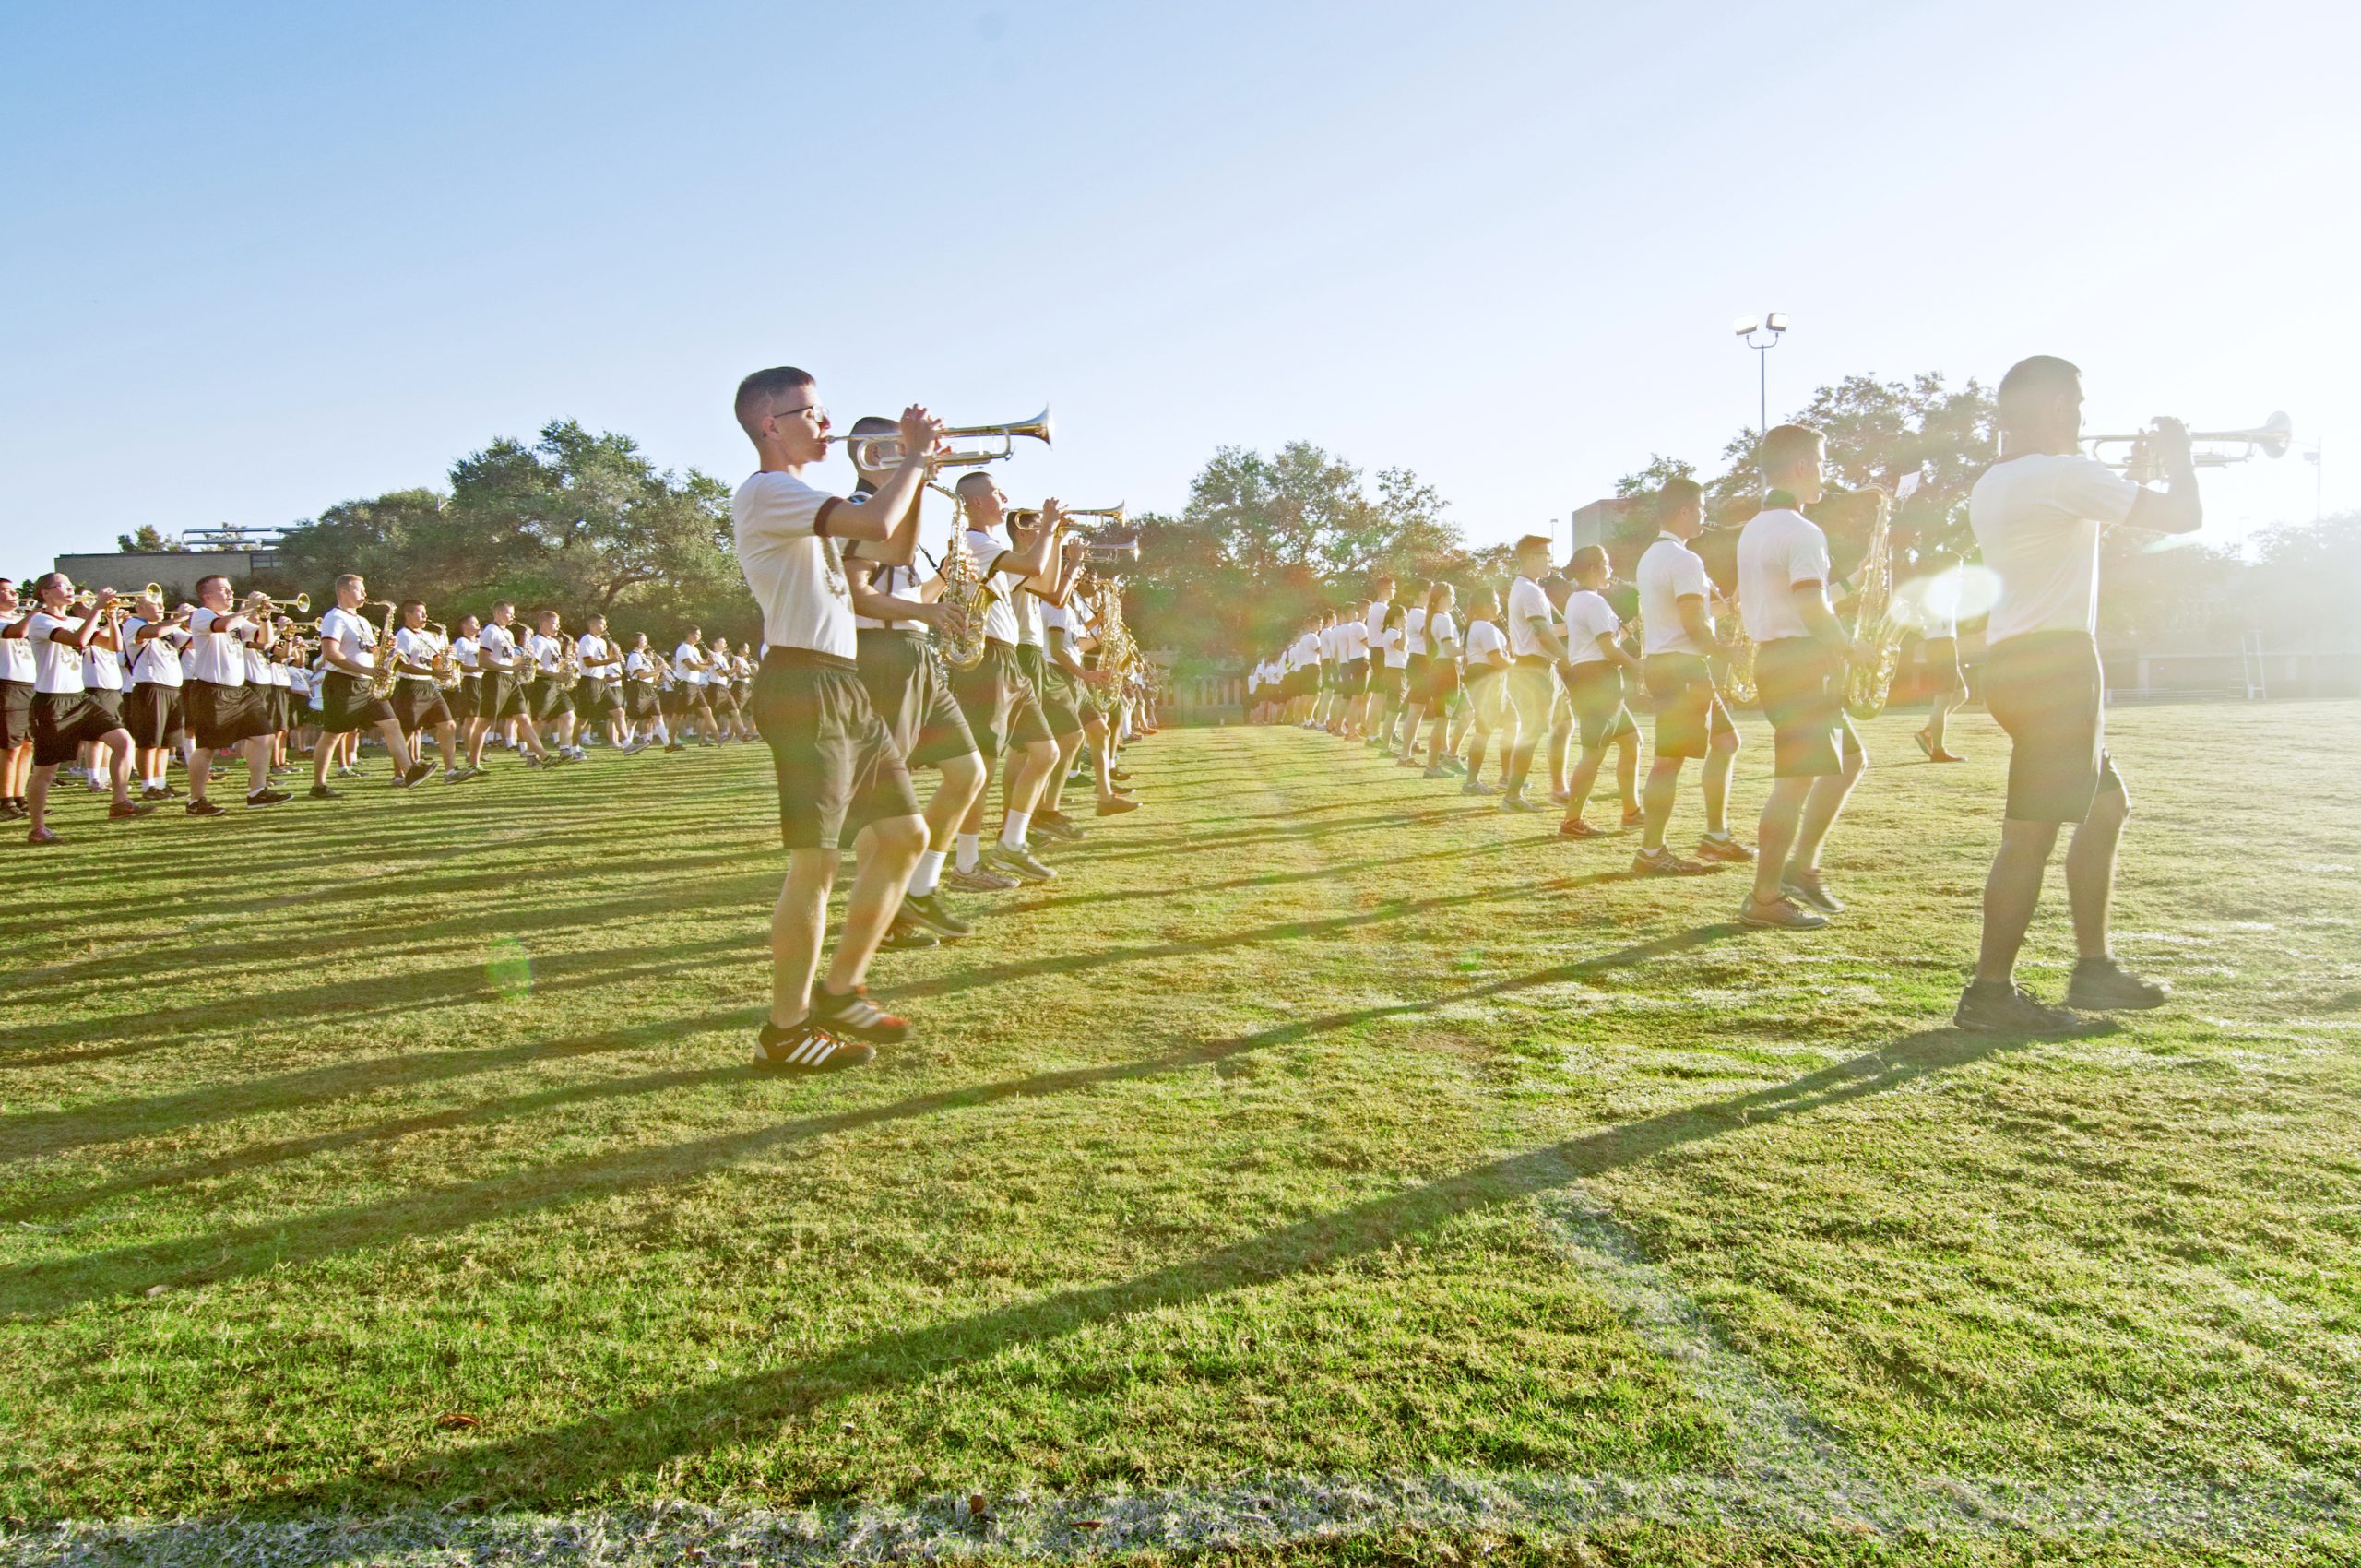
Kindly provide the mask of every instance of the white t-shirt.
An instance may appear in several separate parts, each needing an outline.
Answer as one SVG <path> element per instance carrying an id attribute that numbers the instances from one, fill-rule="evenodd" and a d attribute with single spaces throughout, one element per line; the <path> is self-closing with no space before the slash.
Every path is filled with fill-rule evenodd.
<path id="1" fill-rule="evenodd" d="M 1506 644 L 1501 629 L 1490 621 L 1477 620 L 1470 623 L 1466 636 L 1466 664 L 1471 674 L 1498 669 L 1489 656 L 1505 653 Z"/>
<path id="2" fill-rule="evenodd" d="M 1390 599 L 1372 601 L 1363 622 L 1365 633 L 1373 647 L 1378 635 L 1382 630 L 1391 606 Z"/>
<path id="3" fill-rule="evenodd" d="M 1677 538 L 1662 534 L 1642 556 L 1636 571 L 1645 656 L 1667 653 L 1705 657 L 1714 650 L 1698 646 L 1684 627 L 1679 612 L 1679 599 L 1691 595 L 1703 600 L 1708 628 L 1713 625 L 1711 584 L 1701 557 Z"/>
<path id="4" fill-rule="evenodd" d="M 23 637 L 0 638 L 0 680 L 31 684 L 35 677 L 35 664 L 31 643 Z M 0 619 L 0 626 L 12 626 L 30 614 L 31 611 L 27 607 Z"/>
<path id="5" fill-rule="evenodd" d="M 1576 666 L 1606 661 L 1608 657 L 1597 643 L 1599 635 L 1612 636 L 1620 632 L 1620 621 L 1603 596 L 1593 590 L 1578 588 L 1570 595 L 1563 611 L 1570 663 Z"/>
<path id="6" fill-rule="evenodd" d="M 1038 648 L 1045 647 L 1044 628 L 1040 613 L 1043 602 L 1036 593 L 1013 586 L 1009 590 L 1010 606 L 1017 625 L 1019 643 Z"/>
<path id="7" fill-rule="evenodd" d="M 405 626 L 397 629 L 395 636 L 395 650 L 404 663 L 431 664 L 442 645 L 433 633 Z M 401 673 L 402 680 L 431 681 L 432 675 L 416 673 L 405 669 Z"/>
<path id="8" fill-rule="evenodd" d="M 85 691 L 82 652 L 73 647 L 52 640 L 52 634 L 58 631 L 76 632 L 80 624 L 77 618 L 59 617 L 41 609 L 32 612 L 27 636 L 32 644 L 35 690 L 40 693 L 76 694 Z"/>
<path id="9" fill-rule="evenodd" d="M 267 659 L 262 650 L 249 643 L 241 645 L 240 652 L 243 664 L 246 684 L 250 686 L 266 686 L 270 684 L 270 666 Z"/>
<path id="10" fill-rule="evenodd" d="M 611 661 L 609 646 L 604 636 L 586 632 L 575 639 L 575 654 L 586 678 L 596 680 L 611 680 L 615 672 L 608 667 Z"/>
<path id="11" fill-rule="evenodd" d="M 187 642 L 187 635 L 177 628 L 167 629 L 142 642 L 136 635 L 149 624 L 143 618 L 134 617 L 125 620 L 123 630 L 132 650 L 131 678 L 134 684 L 147 683 L 178 689 L 184 683 L 179 647 Z"/>
<path id="12" fill-rule="evenodd" d="M 1553 627 L 1557 619 L 1546 591 L 1533 579 L 1520 575 L 1513 580 L 1508 596 L 1506 634 L 1513 658 L 1546 657 L 1546 653 L 1530 624 L 1535 619 Z"/>
<path id="13" fill-rule="evenodd" d="M 1359 618 L 1348 618 L 1339 622 L 1337 628 L 1337 645 L 1340 659 L 1347 662 L 1365 659 L 1368 655 L 1368 628 Z"/>
<path id="14" fill-rule="evenodd" d="M 1340 659 L 1337 627 L 1333 624 L 1319 629 L 1320 658 L 1324 661 L 1335 661 Z"/>
<path id="15" fill-rule="evenodd" d="M 374 668 L 374 632 L 358 612 L 337 607 L 329 610 L 321 617 L 319 630 L 321 645 L 325 647 L 333 647 L 345 660 L 369 668 Z M 345 673 L 352 673 L 344 664 L 330 667 Z"/>
<path id="16" fill-rule="evenodd" d="M 833 498 L 793 475 L 778 471 L 757 471 L 742 483 L 731 501 L 738 559 L 751 591 L 763 609 L 766 642 L 770 647 L 799 648 L 850 662 L 857 657 L 857 640 L 848 584 L 836 541 L 817 532 L 819 511 Z"/>
<path id="17" fill-rule="evenodd" d="M 707 651 L 701 647 L 685 641 L 677 646 L 671 663 L 680 683 L 700 686 L 707 684 L 708 677 L 705 663 Z"/>
<path id="18" fill-rule="evenodd" d="M 201 606 L 195 610 L 187 624 L 191 636 L 185 665 L 187 678 L 220 685 L 240 686 L 245 684 L 245 663 L 234 639 L 253 625 L 251 619 L 236 610 L 221 614 Z"/>
<path id="19" fill-rule="evenodd" d="M 119 650 L 101 646 L 95 639 L 87 650 L 84 675 L 86 688 L 92 691 L 121 691 L 125 687 Z"/>
<path id="20" fill-rule="evenodd" d="M 1423 605 L 1414 605 L 1405 611 L 1404 626 L 1406 636 L 1405 646 L 1407 652 L 1413 655 L 1425 655 L 1430 651 L 1425 633 L 1427 612 Z"/>
<path id="21" fill-rule="evenodd" d="M 654 669 L 654 662 L 646 651 L 635 649 L 624 657 L 624 671 L 627 677 L 637 679 L 651 678 Z"/>
<path id="22" fill-rule="evenodd" d="M 1016 614 L 1008 599 L 1017 585 L 1026 579 L 1013 572 L 992 570 L 994 563 L 1010 554 L 1009 545 L 990 532 L 971 527 L 962 537 L 979 573 L 983 575 L 991 594 L 985 616 L 986 639 L 1014 645 L 1021 639 Z"/>
<path id="23" fill-rule="evenodd" d="M 563 664 L 564 645 L 559 636 L 540 634 L 537 631 L 526 636 L 525 645 L 528 658 L 537 671 L 543 675 L 554 675 Z"/>
<path id="24" fill-rule="evenodd" d="M 2114 469 L 2082 455 L 2030 454 L 1999 462 L 1977 481 L 1970 495 L 1970 520 L 1986 564 L 1999 577 L 1999 596 L 1987 623 L 1987 646 L 2038 632 L 2072 631 L 2094 634 L 2096 626 L 2099 541 L 2104 527 L 2125 520 L 2142 489 Z"/>
<path id="25" fill-rule="evenodd" d="M 496 665 L 501 667 L 502 672 L 516 673 L 505 668 L 514 660 L 516 650 L 515 636 L 510 629 L 496 624 L 487 624 L 481 627 L 478 642 L 478 660 L 480 666 L 488 670 Z"/>
<path id="26" fill-rule="evenodd" d="M 1316 666 L 1320 656 L 1318 633 L 1313 630 L 1308 630 L 1299 636 L 1292 650 L 1292 658 L 1297 668 Z"/>
<path id="27" fill-rule="evenodd" d="M 1439 611 L 1427 620 L 1425 631 L 1431 653 L 1441 656 L 1446 646 L 1458 640 L 1457 626 L 1448 611 Z"/>
<path id="28" fill-rule="evenodd" d="M 474 674 L 480 672 L 479 655 L 480 643 L 478 638 L 461 636 L 454 639 L 452 646 L 454 659 L 464 674 Z"/>
<path id="29" fill-rule="evenodd" d="M 916 566 L 906 564 L 885 565 L 870 563 L 869 588 L 874 592 L 915 602 L 919 601 L 924 579 Z M 913 620 L 888 622 L 858 614 L 854 620 L 857 629 L 886 629 L 925 631 L 924 622 Z M 848 560 L 860 560 L 862 548 L 869 541 L 850 541 L 844 552 Z"/>
<path id="30" fill-rule="evenodd" d="M 1767 509 L 1744 524 L 1737 548 L 1739 608 L 1746 633 L 1758 646 L 1812 635 L 1792 591 L 1797 583 L 1831 582 L 1830 554 L 1823 531 L 1799 512 L 1786 507 Z"/>

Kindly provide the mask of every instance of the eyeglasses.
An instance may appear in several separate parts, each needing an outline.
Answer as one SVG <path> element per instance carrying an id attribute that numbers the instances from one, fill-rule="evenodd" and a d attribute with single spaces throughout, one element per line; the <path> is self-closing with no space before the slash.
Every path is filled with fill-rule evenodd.
<path id="1" fill-rule="evenodd" d="M 784 410 L 774 410 L 772 418 L 784 419 L 805 413 L 815 415 L 815 422 L 825 425 L 830 422 L 829 416 L 825 407 L 817 405 L 806 405 Z"/>

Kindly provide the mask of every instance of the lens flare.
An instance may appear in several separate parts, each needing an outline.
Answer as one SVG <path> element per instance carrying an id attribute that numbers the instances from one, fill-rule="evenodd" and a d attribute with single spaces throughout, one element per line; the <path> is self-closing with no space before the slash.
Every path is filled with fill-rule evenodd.
<path id="1" fill-rule="evenodd" d="M 1906 624 L 1922 631 L 1987 615 L 1999 600 L 2001 583 L 1999 574 L 1983 565 L 1967 565 L 1915 578 L 1904 584 L 1895 595 L 1895 613 Z"/>

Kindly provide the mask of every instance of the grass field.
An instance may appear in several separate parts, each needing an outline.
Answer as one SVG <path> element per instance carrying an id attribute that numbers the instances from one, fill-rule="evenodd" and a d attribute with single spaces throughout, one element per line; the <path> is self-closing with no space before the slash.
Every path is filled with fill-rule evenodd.
<path id="1" fill-rule="evenodd" d="M 343 1562 L 471 1550 L 671 1562 L 965 1552 L 1637 1562 L 2355 1562 L 2361 1437 L 2361 704 L 2118 709 L 2112 727 L 2137 806 L 2118 921 L 2126 959 L 2176 980 L 2177 1004 L 2064 1040 L 2002 1040 L 1948 1030 L 1997 817 L 2003 742 L 1980 716 L 1958 726 L 1968 766 L 1925 766 L 1893 718 L 1829 863 L 1856 912 L 1818 934 L 1738 929 L 1739 881 L 1630 882 L 1630 839 L 1572 845 L 1326 736 L 1243 727 L 1166 732 L 1132 760 L 1149 809 L 1054 854 L 1061 881 L 997 900 L 975 940 L 877 966 L 875 990 L 923 1032 L 862 1074 L 790 1082 L 747 1069 L 779 859 L 758 751 L 594 761 L 561 774 L 112 830 L 77 799 L 56 851 L 7 850 L 17 890 L 0 921 L 0 1552 L 18 1560 Z M 2066 958 L 2062 903 L 2045 913 L 2026 978 L 2054 997 Z M 1769 749 L 1756 734 L 1738 770 L 1740 816 L 1760 802 Z"/>

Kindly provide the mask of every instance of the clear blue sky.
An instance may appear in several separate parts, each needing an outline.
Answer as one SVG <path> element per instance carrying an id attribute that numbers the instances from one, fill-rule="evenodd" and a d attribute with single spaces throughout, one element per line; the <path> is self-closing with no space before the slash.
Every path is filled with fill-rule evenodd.
<path id="1" fill-rule="evenodd" d="M 741 373 L 784 361 L 813 370 L 840 417 L 921 399 L 957 421 L 1057 411 L 1059 448 L 1006 470 L 1013 493 L 1172 508 L 1213 447 L 1311 438 L 1369 468 L 1406 464 L 1440 486 L 1471 539 L 1500 540 L 1565 514 L 1658 450 L 1706 460 L 1755 411 L 1754 362 L 1727 331 L 1736 314 L 1779 307 L 1796 326 L 1770 362 L 1774 416 L 1848 371 L 1995 375 L 2023 352 L 2062 352 L 2085 365 L 2094 421 L 2119 426 L 2161 411 L 2242 425 L 2283 406 L 2325 447 L 2329 508 L 2361 505 L 2361 303 L 2352 66 L 2361 35 L 2352 6 L 1794 5 L 1009 4 L 324 5 L 16 5 L 1 9 L 0 572 L 135 527 L 286 523 L 341 499 L 440 481 L 452 457 L 560 416 L 633 434 L 658 462 L 739 479 L 749 461 L 726 405 Z M 2214 485 L 2214 534 L 2311 514 L 2313 469 L 2297 456 Z"/>

